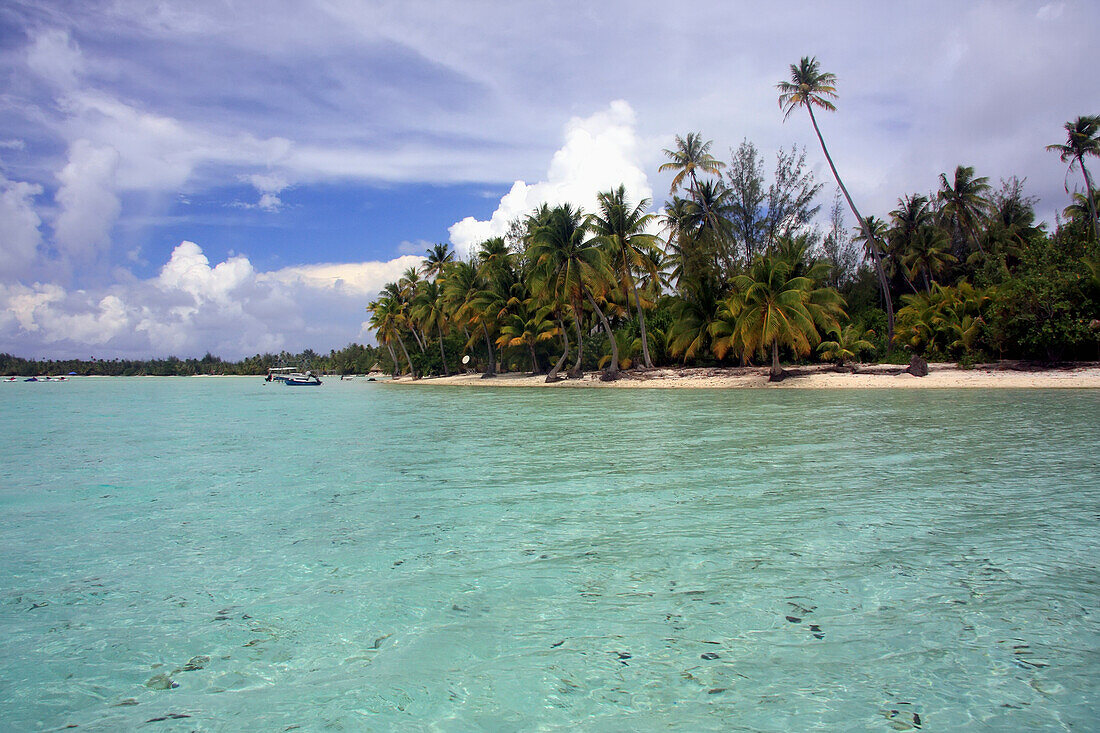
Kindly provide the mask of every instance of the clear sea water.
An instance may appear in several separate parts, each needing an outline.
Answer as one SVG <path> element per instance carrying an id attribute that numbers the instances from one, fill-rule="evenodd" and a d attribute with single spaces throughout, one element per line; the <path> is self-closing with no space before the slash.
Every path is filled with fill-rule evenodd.
<path id="1" fill-rule="evenodd" d="M 0 387 L 0 730 L 205 731 L 363 730 L 488 731 L 535 730 L 1100 730 L 1100 391 L 723 391 L 406 388 L 330 380 L 317 389 L 291 389 L 250 378 L 116 378 Z"/>

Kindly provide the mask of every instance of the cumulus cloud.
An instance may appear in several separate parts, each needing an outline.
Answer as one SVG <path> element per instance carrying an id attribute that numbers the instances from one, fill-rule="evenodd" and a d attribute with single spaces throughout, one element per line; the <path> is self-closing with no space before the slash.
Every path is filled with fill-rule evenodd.
<path id="1" fill-rule="evenodd" d="M 403 256 L 389 262 L 309 265 L 267 272 L 258 272 L 247 258 L 239 255 L 213 264 L 195 242 L 181 241 L 156 276 L 145 280 L 129 279 L 98 290 L 68 290 L 54 283 L 0 284 L 0 350 L 29 355 L 47 353 L 53 357 L 197 355 L 209 351 L 231 359 L 257 353 L 310 348 L 336 348 L 356 339 L 367 338 L 365 305 L 386 282 L 396 279 L 406 268 L 421 264 L 421 257 Z"/>
<path id="2" fill-rule="evenodd" d="M 517 180 L 488 220 L 480 221 L 468 216 L 449 228 L 450 238 L 460 256 L 465 257 L 481 242 L 488 238 L 505 235 L 512 219 L 525 215 L 542 203 L 553 205 L 569 203 L 591 211 L 595 210 L 597 193 L 623 184 L 633 201 L 651 197 L 652 191 L 643 167 L 634 111 L 626 101 L 616 99 L 609 107 L 586 118 L 573 117 L 566 126 L 563 145 L 553 156 L 545 180 L 532 184 Z"/>
<path id="3" fill-rule="evenodd" d="M 0 173 L 0 277 L 17 278 L 24 276 L 34 263 L 41 240 L 41 220 L 35 209 L 33 198 L 43 192 L 41 185 L 9 180 Z"/>
<path id="4" fill-rule="evenodd" d="M 402 255 L 392 260 L 381 262 L 319 264 L 290 267 L 263 274 L 262 281 L 301 285 L 316 290 L 324 290 L 347 295 L 364 297 L 376 294 L 386 283 L 397 281 L 409 267 L 418 268 L 424 261 L 424 256 Z"/>
<path id="5" fill-rule="evenodd" d="M 115 191 L 115 175 L 119 161 L 119 153 L 112 147 L 97 146 L 87 140 L 78 140 L 70 147 L 68 163 L 57 176 L 61 184 L 55 197 L 61 209 L 54 224 L 55 242 L 63 252 L 79 259 L 88 259 L 95 254 L 96 248 L 109 244 L 109 235 L 122 207 Z"/>

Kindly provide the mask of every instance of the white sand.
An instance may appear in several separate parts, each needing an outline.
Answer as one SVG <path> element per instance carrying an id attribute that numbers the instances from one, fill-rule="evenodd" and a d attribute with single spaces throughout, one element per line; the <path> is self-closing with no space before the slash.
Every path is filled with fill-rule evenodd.
<path id="1" fill-rule="evenodd" d="M 992 364 L 963 369 L 953 364 L 930 364 L 930 375 L 919 378 L 903 372 L 904 367 L 896 365 L 864 365 L 858 367 L 857 373 L 840 372 L 827 365 L 794 367 L 787 369 L 791 376 L 779 383 L 768 382 L 768 367 L 667 369 L 623 372 L 619 380 L 612 382 L 599 381 L 599 372 L 586 373 L 583 379 L 570 379 L 547 385 L 544 376 L 529 376 L 524 373 L 507 373 L 483 380 L 480 373 L 412 380 L 408 377 L 384 381 L 394 385 L 569 388 L 586 387 L 611 388 L 755 388 L 796 389 L 941 388 L 1053 388 L 1100 389 L 1100 363 L 1032 371 L 1012 363 Z"/>

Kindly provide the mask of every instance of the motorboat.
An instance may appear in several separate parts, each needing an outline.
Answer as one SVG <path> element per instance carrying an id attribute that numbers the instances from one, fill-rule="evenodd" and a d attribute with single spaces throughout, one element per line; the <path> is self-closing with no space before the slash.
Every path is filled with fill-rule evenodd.
<path id="1" fill-rule="evenodd" d="M 303 373 L 298 367 L 274 367 L 269 369 L 264 381 L 271 382 L 282 382 L 292 378 L 304 379 L 307 373 Z"/>
<path id="2" fill-rule="evenodd" d="M 285 386 L 320 386 L 322 383 L 320 379 L 309 370 L 304 374 L 294 374 L 282 380 Z"/>

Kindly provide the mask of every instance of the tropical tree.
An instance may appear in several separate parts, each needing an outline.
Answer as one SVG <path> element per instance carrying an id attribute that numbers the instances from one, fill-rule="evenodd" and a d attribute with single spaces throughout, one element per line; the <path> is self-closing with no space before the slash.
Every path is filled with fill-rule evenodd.
<path id="1" fill-rule="evenodd" d="M 987 177 L 975 177 L 973 167 L 958 165 L 955 171 L 953 181 L 949 181 L 947 174 L 940 174 L 941 187 L 938 196 L 943 203 L 943 214 L 953 220 L 960 229 L 964 239 L 969 238 L 984 256 L 984 252 L 978 230 L 978 224 L 989 211 L 990 205 L 987 195 L 990 190 Z"/>
<path id="2" fill-rule="evenodd" d="M 820 132 L 813 110 L 814 106 L 827 111 L 835 111 L 836 107 L 830 100 L 838 97 L 836 90 L 836 78 L 834 74 L 820 70 L 816 57 L 803 57 L 798 65 L 790 65 L 790 81 L 783 81 L 776 84 L 779 91 L 779 106 L 785 110 L 784 122 L 797 107 L 804 107 L 807 111 L 831 171 L 853 214 L 863 229 L 865 238 L 872 243 L 870 248 L 876 273 L 883 291 L 888 325 L 887 350 L 892 339 L 894 327 L 894 313 L 889 284 L 878 252 L 884 251 L 883 247 L 875 243 L 875 235 L 866 228 L 866 220 L 859 212 L 838 173 Z"/>
<path id="3" fill-rule="evenodd" d="M 1066 177 L 1073 171 L 1074 166 L 1078 166 L 1082 172 L 1086 189 L 1085 194 L 1090 213 L 1090 220 L 1095 242 L 1100 246 L 1100 230 L 1098 232 L 1096 198 L 1090 175 L 1085 165 L 1084 158 L 1088 156 L 1100 157 L 1100 115 L 1079 116 L 1076 120 L 1065 123 L 1064 128 L 1067 134 L 1066 144 L 1053 144 L 1046 147 L 1048 151 L 1059 153 L 1061 161 L 1069 164 Z M 1065 187 L 1068 193 L 1068 182 Z"/>
<path id="4" fill-rule="evenodd" d="M 792 276 L 793 266 L 787 258 L 774 254 L 757 258 L 748 273 L 737 276 L 734 280 L 734 290 L 728 298 L 727 310 L 737 314 L 737 334 L 745 350 L 750 354 L 760 350 L 771 352 L 770 381 L 783 380 L 784 374 L 779 361 L 779 347 L 788 346 L 796 355 L 807 355 L 820 340 L 818 323 L 838 327 L 834 315 L 839 309 L 838 304 L 814 303 L 812 294 L 816 287 L 812 277 Z"/>
<path id="5" fill-rule="evenodd" d="M 609 321 L 593 296 L 593 291 L 603 292 L 613 277 L 603 249 L 586 237 L 582 211 L 566 203 L 551 210 L 545 222 L 536 224 L 530 236 L 528 256 L 532 263 L 532 282 L 535 293 L 548 302 L 560 301 L 570 304 L 577 327 L 578 357 L 570 376 L 580 377 L 582 372 L 583 338 L 580 325 L 584 319 L 584 300 L 592 307 L 611 342 L 612 358 L 600 379 L 611 380 L 617 378 L 619 361 L 617 345 Z"/>
<path id="6" fill-rule="evenodd" d="M 447 365 L 443 342 L 444 328 L 447 324 L 446 307 L 441 284 L 436 280 L 423 280 L 420 284 L 411 304 L 410 313 L 421 325 L 427 333 L 433 330 L 437 332 L 444 376 L 449 376 L 449 370 Z"/>
<path id="7" fill-rule="evenodd" d="M 443 274 L 446 266 L 454 262 L 454 252 L 450 250 L 449 245 L 444 243 L 437 243 L 426 251 L 426 259 L 422 266 L 422 269 L 425 276 L 431 278 L 436 278 Z"/>
<path id="8" fill-rule="evenodd" d="M 874 352 L 874 345 L 868 340 L 875 335 L 873 331 L 863 329 L 862 324 L 856 323 L 849 323 L 843 329 L 833 328 L 828 335 L 832 338 L 822 341 L 817 348 L 817 352 L 825 359 L 835 362 L 838 367 L 843 367 L 846 362 L 857 360 L 861 353 Z"/>
<path id="9" fill-rule="evenodd" d="M 588 215 L 587 227 L 594 236 L 594 241 L 608 249 L 617 270 L 619 279 L 626 297 L 633 296 L 640 333 L 644 364 L 648 368 L 654 367 L 649 352 L 644 313 L 633 275 L 634 272 L 645 271 L 656 277 L 654 258 L 648 255 L 659 246 L 657 237 L 645 231 L 653 220 L 653 215 L 645 213 L 651 201 L 645 198 L 635 206 L 631 206 L 627 200 L 624 186 L 620 185 L 616 190 L 598 193 L 597 198 L 598 212 Z"/>
<path id="10" fill-rule="evenodd" d="M 676 171 L 670 189 L 670 194 L 675 194 L 683 185 L 686 178 L 690 178 L 691 182 L 689 190 L 695 196 L 699 189 L 698 173 L 713 174 L 717 175 L 726 165 L 711 155 L 709 151 L 713 141 L 703 141 L 700 133 L 691 132 L 682 139 L 678 134 L 675 139 L 677 147 L 673 150 L 665 149 L 664 153 L 671 161 L 658 167 L 659 172 Z"/>

